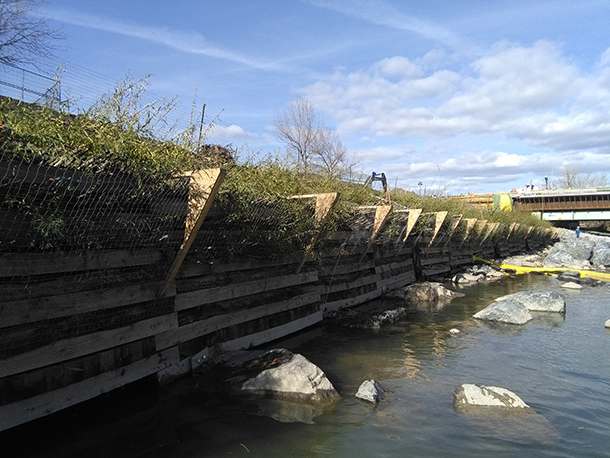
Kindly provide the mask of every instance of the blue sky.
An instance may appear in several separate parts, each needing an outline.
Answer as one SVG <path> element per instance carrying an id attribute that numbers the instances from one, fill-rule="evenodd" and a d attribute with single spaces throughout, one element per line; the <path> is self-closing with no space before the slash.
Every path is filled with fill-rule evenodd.
<path id="1" fill-rule="evenodd" d="M 53 59 L 66 62 L 65 70 L 85 76 L 89 71 L 105 77 L 91 80 L 88 96 L 109 88 L 129 71 L 136 79 L 152 73 L 150 92 L 165 98 L 179 96 L 188 112 L 196 92 L 198 104 L 205 103 L 207 119 L 221 116 L 209 138 L 220 143 L 243 147 L 243 151 L 282 148 L 273 134 L 274 117 L 298 97 L 307 97 L 328 126 L 334 128 L 364 173 L 385 172 L 391 185 L 414 190 L 421 181 L 426 189 L 441 189 L 452 194 L 505 191 L 531 183 L 542 187 L 546 176 L 552 181 L 569 167 L 584 173 L 610 173 L 610 3 L 606 0 L 489 0 L 438 0 L 416 1 L 382 0 L 237 0 L 115 1 L 49 0 L 42 11 L 53 26 L 61 27 L 65 38 Z"/>

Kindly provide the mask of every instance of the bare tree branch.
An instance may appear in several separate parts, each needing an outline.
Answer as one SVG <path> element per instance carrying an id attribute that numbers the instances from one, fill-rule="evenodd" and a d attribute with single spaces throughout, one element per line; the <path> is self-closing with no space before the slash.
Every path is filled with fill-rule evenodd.
<path id="1" fill-rule="evenodd" d="M 323 122 L 319 120 L 310 102 L 303 98 L 291 102 L 286 112 L 279 114 L 276 118 L 275 125 L 278 138 L 286 144 L 288 151 L 297 157 L 297 165 L 307 170 L 322 174 L 331 178 L 340 178 L 344 175 L 351 173 L 352 169 L 356 164 L 352 157 L 348 155 L 347 150 L 336 133 L 325 128 Z"/>
<path id="2" fill-rule="evenodd" d="M 36 18 L 30 14 L 41 4 L 43 0 L 0 0 L 0 62 L 7 64 L 30 63 L 37 57 L 45 56 L 55 47 L 54 42 L 62 37 L 57 30 L 49 28 L 47 21 L 43 18 Z"/>
<path id="3" fill-rule="evenodd" d="M 593 174 L 589 173 L 585 175 L 581 174 L 577 168 L 573 167 L 564 167 L 564 175 L 556 178 L 555 181 L 555 186 L 561 189 L 573 189 L 603 186 L 607 186 L 607 176 L 604 174 Z"/>
<path id="4" fill-rule="evenodd" d="M 314 151 L 318 133 L 320 126 L 312 105 L 303 97 L 292 102 L 286 111 L 276 116 L 275 125 L 278 138 L 287 145 L 288 150 L 296 154 L 298 164 L 304 168 L 308 168 L 310 159 Z"/>

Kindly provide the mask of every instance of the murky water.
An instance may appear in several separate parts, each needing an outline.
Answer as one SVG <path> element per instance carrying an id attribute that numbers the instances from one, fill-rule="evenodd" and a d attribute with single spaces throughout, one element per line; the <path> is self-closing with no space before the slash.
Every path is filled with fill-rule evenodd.
<path id="1" fill-rule="evenodd" d="M 567 304 L 566 316 L 540 315 L 524 326 L 492 326 L 470 318 L 500 295 L 538 288 L 560 288 L 557 279 L 538 276 L 521 276 L 493 284 L 465 289 L 466 296 L 445 305 L 414 308 L 406 321 L 379 332 L 356 330 L 318 328 L 274 344 L 302 354 L 322 368 L 344 398 L 336 406 L 319 411 L 292 404 L 269 403 L 257 405 L 209 394 L 201 377 L 189 377 L 163 389 L 155 405 L 125 418 L 115 418 L 108 424 L 72 429 L 79 419 L 59 425 L 52 442 L 40 456 L 133 458 L 151 456 L 188 458 L 237 456 L 262 457 L 394 457 L 398 456 L 551 457 L 610 457 L 610 332 L 603 327 L 610 314 L 610 285 L 587 287 L 580 291 L 563 291 Z M 516 392 L 538 415 L 482 418 L 453 411 L 452 393 L 462 382 L 500 386 Z M 374 377 L 387 389 L 387 397 L 375 408 L 353 398 L 361 382 Z M 402 303 L 378 301 L 368 307 L 394 308 Z M 458 328 L 462 333 L 453 337 L 448 330 Z"/>

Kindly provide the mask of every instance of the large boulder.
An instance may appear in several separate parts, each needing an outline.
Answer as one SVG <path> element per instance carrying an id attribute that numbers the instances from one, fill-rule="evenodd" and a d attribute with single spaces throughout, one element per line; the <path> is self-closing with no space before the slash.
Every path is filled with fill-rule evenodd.
<path id="1" fill-rule="evenodd" d="M 610 267 L 610 242 L 598 242 L 593 250 L 593 254 L 591 258 L 591 263 L 596 267 Z"/>
<path id="2" fill-rule="evenodd" d="M 543 266 L 549 268 L 565 268 L 582 269 L 587 270 L 591 268 L 591 264 L 589 260 L 585 259 L 577 259 L 573 254 L 566 251 L 561 251 L 557 250 L 549 253 L 549 255 L 545 258 L 543 262 Z"/>
<path id="3" fill-rule="evenodd" d="M 456 410 L 468 412 L 474 409 L 478 411 L 482 408 L 503 411 L 509 410 L 516 413 L 535 413 L 535 411 L 530 407 L 518 396 L 514 393 L 504 388 L 491 386 L 468 384 L 463 384 L 454 391 L 453 396 L 453 405 Z"/>
<path id="4" fill-rule="evenodd" d="M 410 285 L 405 288 L 404 298 L 407 302 L 416 303 L 420 302 L 443 301 L 447 301 L 452 299 L 455 297 L 460 297 L 465 295 L 463 293 L 455 292 L 445 287 L 441 283 L 433 282 L 422 282 Z"/>
<path id="5" fill-rule="evenodd" d="M 533 319 L 533 317 L 525 305 L 516 299 L 509 298 L 505 299 L 501 298 L 484 309 L 473 315 L 474 318 L 481 320 L 492 321 L 501 323 L 522 325 Z"/>
<path id="6" fill-rule="evenodd" d="M 383 387 L 376 380 L 373 379 L 369 380 L 365 380 L 360 386 L 355 396 L 359 399 L 375 404 L 379 403 L 385 394 Z"/>
<path id="7" fill-rule="evenodd" d="M 497 301 L 508 299 L 516 300 L 524 305 L 529 311 L 542 312 L 546 312 L 565 313 L 565 306 L 566 308 L 565 298 L 561 293 L 551 290 L 538 290 L 534 291 L 522 291 L 499 298 Z"/>
<path id="8" fill-rule="evenodd" d="M 563 241 L 556 243 L 549 251 L 543 262 L 543 267 L 565 267 L 579 269 L 588 269 L 592 264 L 588 261 L 591 259 L 595 245 L 595 240 L 589 237 L 576 239 L 564 238 Z"/>
<path id="9" fill-rule="evenodd" d="M 293 354 L 290 358 L 282 364 L 265 369 L 253 377 L 245 381 L 241 386 L 241 394 L 259 395 L 281 399 L 297 401 L 332 402 L 340 397 L 332 384 L 321 369 L 299 354 Z"/>
<path id="10" fill-rule="evenodd" d="M 543 256 L 540 254 L 526 254 L 524 255 L 520 255 L 512 256 L 508 257 L 503 260 L 502 264 L 515 266 L 530 267 L 543 267 Z"/>

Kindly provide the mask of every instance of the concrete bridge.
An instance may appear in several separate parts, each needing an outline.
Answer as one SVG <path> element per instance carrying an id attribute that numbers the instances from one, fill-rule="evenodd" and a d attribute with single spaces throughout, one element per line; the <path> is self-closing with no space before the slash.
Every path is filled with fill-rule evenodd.
<path id="1" fill-rule="evenodd" d="M 510 193 L 513 209 L 538 213 L 541 219 L 559 223 L 563 222 L 600 221 L 610 221 L 610 187 L 600 187 L 596 188 L 528 191 L 515 193 Z"/>

